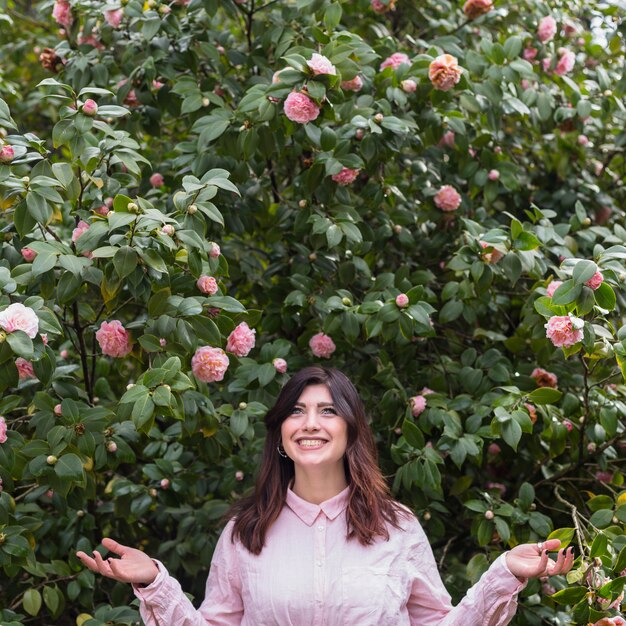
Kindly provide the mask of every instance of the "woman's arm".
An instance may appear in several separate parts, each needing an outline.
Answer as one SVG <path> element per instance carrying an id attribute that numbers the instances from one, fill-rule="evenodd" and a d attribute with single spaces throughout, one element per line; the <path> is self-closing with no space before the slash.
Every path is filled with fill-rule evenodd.
<path id="1" fill-rule="evenodd" d="M 207 583 L 205 599 L 199 610 L 195 609 L 175 578 L 170 576 L 164 566 L 141 551 L 117 543 L 110 539 L 103 539 L 103 546 L 122 558 L 118 559 L 103 559 L 95 550 L 93 559 L 82 552 L 77 554 L 83 563 L 93 571 L 122 582 L 132 583 L 135 594 L 140 600 L 140 614 L 146 626 L 240 626 L 243 616 L 243 607 L 239 574 L 235 547 L 230 540 L 232 523 L 226 528 L 220 537 L 213 558 Z"/>
<path id="2" fill-rule="evenodd" d="M 452 606 L 450 597 L 442 582 L 431 548 L 421 528 L 418 523 L 408 563 L 412 580 L 411 594 L 407 605 L 412 625 L 419 626 L 504 626 L 510 622 L 517 609 L 517 595 L 525 586 L 527 577 L 564 573 L 570 569 L 573 561 L 573 554 L 560 552 L 556 563 L 548 560 L 547 552 L 538 548 L 537 544 L 524 544 L 499 557 L 468 592 L 457 606 Z M 554 548 L 553 542 L 546 542 L 545 546 L 547 550 Z"/>

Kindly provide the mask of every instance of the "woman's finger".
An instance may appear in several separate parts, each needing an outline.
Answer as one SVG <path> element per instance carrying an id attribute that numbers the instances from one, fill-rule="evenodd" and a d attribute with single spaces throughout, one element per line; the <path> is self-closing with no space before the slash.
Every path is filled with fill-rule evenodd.
<path id="1" fill-rule="evenodd" d="M 130 548 L 129 547 L 119 543 L 111 538 L 102 538 L 102 545 L 108 550 L 119 556 L 123 556 Z"/>
<path id="2" fill-rule="evenodd" d="M 99 552 L 95 551 L 93 553 L 99 572 L 104 575 L 115 579 L 115 575 L 111 569 L 109 563 L 103 560 Z"/>
<path id="3" fill-rule="evenodd" d="M 565 554 L 563 549 L 560 549 L 558 552 L 556 561 L 552 562 L 548 564 L 548 569 L 549 575 L 556 575 L 560 574 L 563 568 L 564 563 L 565 559 Z"/>
<path id="4" fill-rule="evenodd" d="M 82 551 L 77 551 L 76 555 L 86 567 L 90 570 L 94 572 L 99 573 L 95 560 Z"/>

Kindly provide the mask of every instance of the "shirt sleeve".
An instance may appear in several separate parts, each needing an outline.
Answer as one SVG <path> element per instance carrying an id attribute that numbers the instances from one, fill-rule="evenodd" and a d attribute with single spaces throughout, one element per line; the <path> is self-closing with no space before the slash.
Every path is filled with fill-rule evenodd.
<path id="1" fill-rule="evenodd" d="M 429 543 L 418 522 L 416 521 L 408 564 L 411 578 L 411 594 L 407 605 L 411 626 L 504 626 L 510 622 L 517 609 L 517 595 L 526 585 L 511 573 L 506 563 L 505 554 L 500 555 L 474 586 L 469 589 L 465 597 L 455 607 L 451 603 L 451 598 L 442 581 Z"/>
<path id="2" fill-rule="evenodd" d="M 240 626 L 243 618 L 243 606 L 241 590 L 241 581 L 237 558 L 236 545 L 231 542 L 232 524 L 231 521 L 220 535 L 212 560 L 203 603 L 197 611 L 183 592 L 177 580 L 170 576 L 161 562 L 155 561 L 159 569 L 159 573 L 154 581 L 146 587 L 133 586 L 135 594 L 140 599 L 140 614 L 146 626 Z"/>

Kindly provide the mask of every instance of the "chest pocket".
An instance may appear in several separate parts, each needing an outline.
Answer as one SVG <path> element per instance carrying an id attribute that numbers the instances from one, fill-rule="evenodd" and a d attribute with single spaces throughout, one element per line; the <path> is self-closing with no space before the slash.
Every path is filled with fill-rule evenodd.
<path id="1" fill-rule="evenodd" d="M 402 589 L 402 583 L 400 577 L 389 573 L 386 569 L 370 567 L 358 567 L 344 567 L 342 571 L 342 598 L 343 602 L 342 611 L 349 623 L 357 623 L 361 626 L 398 626 L 403 623 L 402 616 L 402 610 L 406 603 Z"/>

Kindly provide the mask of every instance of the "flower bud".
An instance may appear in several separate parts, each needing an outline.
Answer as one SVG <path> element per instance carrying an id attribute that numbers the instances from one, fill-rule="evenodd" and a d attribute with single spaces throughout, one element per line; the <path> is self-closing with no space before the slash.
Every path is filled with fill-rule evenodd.
<path id="1" fill-rule="evenodd" d="M 247 407 L 247 403 L 245 402 L 240 402 L 238 408 L 241 410 L 245 410 Z"/>
<path id="2" fill-rule="evenodd" d="M 309 261 L 314 262 L 317 258 L 317 256 L 315 252 L 313 252 L 308 255 Z"/>
<path id="3" fill-rule="evenodd" d="M 493 520 L 494 516 L 494 514 L 492 510 L 487 510 L 484 514 L 485 519 L 489 520 Z"/>
<path id="4" fill-rule="evenodd" d="M 165 224 L 161 229 L 161 233 L 170 237 L 174 235 L 175 233 L 175 227 L 171 224 Z"/>
<path id="5" fill-rule="evenodd" d="M 149 491 L 149 495 L 152 497 L 156 497 L 158 493 L 156 489 L 154 488 L 150 488 Z"/>
<path id="6" fill-rule="evenodd" d="M 374 117 L 374 121 L 378 123 L 380 123 L 383 121 L 384 117 L 382 113 L 377 113 Z"/>
<path id="7" fill-rule="evenodd" d="M 165 478 L 160 481 L 160 485 L 162 489 L 167 490 L 165 489 L 169 489 L 170 485 L 171 484 L 169 479 Z"/>
<path id="8" fill-rule="evenodd" d="M 242 481 L 244 477 L 244 475 L 243 471 L 239 470 L 235 472 L 235 477 L 237 481 Z"/>
<path id="9" fill-rule="evenodd" d="M 11 162 L 15 157 L 15 153 L 13 147 L 9 145 L 4 145 L 0 150 L 0 164 L 7 164 Z"/>
<path id="10" fill-rule="evenodd" d="M 54 455 L 49 455 L 46 460 L 47 464 L 52 465 L 56 464 L 56 463 L 58 460 L 58 458 Z"/>
<path id="11" fill-rule="evenodd" d="M 89 117 L 95 117 L 98 111 L 98 106 L 96 102 L 92 99 L 87 99 L 83 105 L 82 110 L 83 114 Z"/>
<path id="12" fill-rule="evenodd" d="M 62 405 L 59 403 L 55 405 L 54 410 L 55 415 L 60 416 L 62 413 Z"/>
<path id="13" fill-rule="evenodd" d="M 106 446 L 108 452 L 111 453 L 115 453 L 117 450 L 117 446 L 116 442 L 112 441 L 109 441 Z"/>
<path id="14" fill-rule="evenodd" d="M 139 211 L 139 207 L 136 203 L 132 202 L 128 204 L 127 207 L 128 212 L 132 213 L 136 213 Z"/>
<path id="15" fill-rule="evenodd" d="M 352 303 L 349 297 L 343 297 L 342 300 L 342 304 L 345 306 L 351 306 Z"/>
<path id="16" fill-rule="evenodd" d="M 428 521 L 431 519 L 431 515 L 429 511 L 425 511 L 422 517 L 423 517 L 424 521 Z"/>
<path id="17" fill-rule="evenodd" d="M 6 339 L 6 332 L 2 330 L 0 330 L 0 344 L 4 342 Z"/>
<path id="18" fill-rule="evenodd" d="M 81 509 L 76 512 L 76 517 L 81 518 L 83 518 L 85 515 L 85 511 Z"/>
<path id="19" fill-rule="evenodd" d="M 306 199 L 302 199 L 298 202 L 298 206 L 301 208 L 306 208 L 308 203 Z"/>
<path id="20" fill-rule="evenodd" d="M 130 383 L 126 386 L 126 390 L 128 390 L 132 389 L 135 385 L 134 383 Z"/>
<path id="21" fill-rule="evenodd" d="M 356 130 L 355 134 L 355 138 L 359 141 L 363 139 L 364 135 L 364 133 L 363 129 L 360 128 Z"/>
<path id="22" fill-rule="evenodd" d="M 187 213 L 192 215 L 196 213 L 198 209 L 196 205 L 194 204 L 192 204 L 188 207 L 187 212 Z"/>

